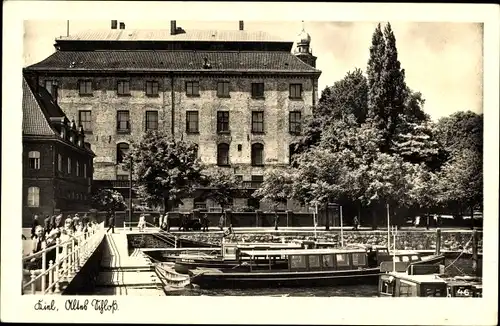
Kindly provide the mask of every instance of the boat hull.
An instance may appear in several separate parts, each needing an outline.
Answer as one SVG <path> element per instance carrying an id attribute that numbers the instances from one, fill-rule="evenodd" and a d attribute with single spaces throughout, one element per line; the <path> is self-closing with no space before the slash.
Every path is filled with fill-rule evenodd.
<path id="1" fill-rule="evenodd" d="M 278 272 L 255 272 L 243 273 L 217 272 L 198 270 L 190 271 L 191 283 L 195 284 L 205 289 L 218 288 L 260 288 L 293 287 L 316 287 L 342 285 L 378 284 L 380 268 L 369 268 L 360 270 L 329 271 L 307 272 L 292 272 L 288 271 Z"/>

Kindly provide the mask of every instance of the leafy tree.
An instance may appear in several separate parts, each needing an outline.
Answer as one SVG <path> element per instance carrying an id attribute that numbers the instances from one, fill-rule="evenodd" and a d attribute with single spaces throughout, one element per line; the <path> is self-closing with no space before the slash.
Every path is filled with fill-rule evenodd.
<path id="1" fill-rule="evenodd" d="M 467 149 L 473 150 L 479 153 L 482 153 L 483 141 L 483 114 L 477 114 L 471 111 L 459 111 L 447 117 L 444 117 L 438 120 L 436 130 L 436 135 L 438 140 L 450 154 L 460 153 L 462 150 Z"/>
<path id="2" fill-rule="evenodd" d="M 129 154 L 132 158 L 134 163 L 133 170 L 135 176 L 138 183 L 136 190 L 139 198 L 145 202 L 152 205 L 159 205 L 163 204 L 165 209 L 169 210 L 169 201 L 175 204 L 181 202 L 181 199 L 191 194 L 195 187 L 207 183 L 202 174 L 203 167 L 196 155 L 197 147 L 195 144 L 185 141 L 174 140 L 170 135 L 162 131 L 149 131 L 143 137 L 139 143 L 133 145 Z"/>
<path id="3" fill-rule="evenodd" d="M 435 128 L 432 122 L 408 123 L 406 125 L 407 133 L 400 133 L 395 136 L 392 145 L 392 152 L 401 156 L 405 161 L 416 164 L 425 163 L 428 168 L 434 171 L 438 170 L 445 161 L 447 157 L 445 150 L 436 139 L 435 133 Z"/>
<path id="4" fill-rule="evenodd" d="M 333 86 L 328 87 L 324 90 L 316 108 L 315 113 L 317 117 L 332 119 L 341 119 L 345 116 L 349 115 L 353 115 L 358 123 L 361 123 L 365 121 L 367 112 L 367 107 L 368 87 L 367 80 L 360 69 L 356 68 L 353 72 L 349 71 L 344 78 L 339 81 L 335 82 Z"/>
<path id="5" fill-rule="evenodd" d="M 206 173 L 206 180 L 210 189 L 206 196 L 207 198 L 211 198 L 223 208 L 227 207 L 231 202 L 235 190 L 241 186 L 241 181 L 237 179 L 235 175 L 225 170 L 220 169 L 216 169 Z"/>
<path id="6" fill-rule="evenodd" d="M 127 206 L 123 197 L 118 191 L 110 189 L 101 189 L 93 195 L 92 199 L 94 208 L 105 211 L 109 213 L 113 214 L 117 211 L 126 210 Z"/>
<path id="7" fill-rule="evenodd" d="M 396 45 L 396 40 L 390 24 L 386 24 L 383 35 L 379 24 L 374 33 L 370 57 L 368 64 L 368 86 L 369 90 L 368 99 L 369 117 L 374 126 L 383 132 L 384 141 L 381 148 L 382 152 L 387 153 L 390 151 L 392 141 L 398 129 L 401 125 L 408 96 L 408 89 L 405 82 L 405 74 L 398 59 L 398 55 Z"/>
<path id="8" fill-rule="evenodd" d="M 416 92 L 412 91 L 408 86 L 406 91 L 408 95 L 404 107 L 404 117 L 407 123 L 412 123 L 417 124 L 431 121 L 430 116 L 423 111 L 423 107 L 425 103 L 425 100 L 420 92 Z"/>
<path id="9" fill-rule="evenodd" d="M 296 176 L 296 169 L 275 168 L 264 172 L 264 180 L 261 187 L 252 194 L 253 197 L 270 203 L 274 210 L 277 210 L 280 204 L 286 203 L 288 199 L 293 198 L 293 191 L 292 187 Z"/>
<path id="10" fill-rule="evenodd" d="M 443 167 L 439 175 L 439 184 L 442 197 L 442 201 L 454 203 L 462 207 L 469 208 L 472 217 L 474 209 L 478 208 L 482 208 L 483 196 L 483 159 L 482 154 L 467 148 L 458 153 L 448 162 Z"/>

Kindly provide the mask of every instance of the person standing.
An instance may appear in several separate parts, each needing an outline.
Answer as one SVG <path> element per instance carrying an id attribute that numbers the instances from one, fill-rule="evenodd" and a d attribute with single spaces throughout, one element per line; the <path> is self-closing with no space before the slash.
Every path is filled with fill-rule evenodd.
<path id="1" fill-rule="evenodd" d="M 279 216 L 277 212 L 275 212 L 274 219 L 274 226 L 276 231 L 278 230 L 279 218 Z"/>
<path id="2" fill-rule="evenodd" d="M 164 218 L 164 223 L 166 226 L 166 231 L 169 232 L 171 226 L 170 215 L 169 217 L 169 212 L 166 212 Z"/>
<path id="3" fill-rule="evenodd" d="M 202 231 L 204 232 L 208 232 L 208 221 L 209 223 L 208 219 L 208 215 L 205 213 L 203 216 L 202 221 L 202 225 L 203 227 Z"/>
<path id="4" fill-rule="evenodd" d="M 114 233 L 115 222 L 115 218 L 113 213 L 111 214 L 110 215 L 110 216 L 108 220 L 109 226 L 108 230 L 105 232 L 109 232 L 109 230 L 112 230 L 112 233 Z"/>
<path id="5" fill-rule="evenodd" d="M 219 219 L 219 227 L 221 231 L 223 231 L 224 225 L 224 216 L 222 213 Z"/>
<path id="6" fill-rule="evenodd" d="M 153 221 L 154 227 L 158 227 L 159 225 L 159 219 L 157 215 L 155 215 L 153 219 Z"/>
<path id="7" fill-rule="evenodd" d="M 353 226 L 354 224 L 353 230 L 358 230 L 359 225 L 359 221 L 357 216 L 355 216 L 353 220 Z"/>
<path id="8" fill-rule="evenodd" d="M 35 214 L 33 217 L 32 225 L 31 230 L 31 239 L 34 239 L 36 235 L 35 236 L 37 226 L 40 226 L 40 222 L 38 220 L 38 215 Z"/>

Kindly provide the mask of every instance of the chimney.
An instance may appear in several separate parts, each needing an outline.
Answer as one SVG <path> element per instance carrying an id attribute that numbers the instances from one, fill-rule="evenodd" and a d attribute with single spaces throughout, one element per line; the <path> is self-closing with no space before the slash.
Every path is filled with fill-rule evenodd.
<path id="1" fill-rule="evenodd" d="M 125 23 L 124 22 L 120 22 L 120 29 L 125 29 Z"/>
<path id="2" fill-rule="evenodd" d="M 176 35 L 176 29 L 177 31 L 176 22 L 175 20 L 172 20 L 171 23 L 170 34 L 172 35 Z"/>
<path id="3" fill-rule="evenodd" d="M 117 20 L 111 20 L 111 29 L 117 29 L 117 22 L 118 24 Z"/>
<path id="4" fill-rule="evenodd" d="M 241 19 L 239 22 L 239 30 L 242 31 L 244 30 L 244 23 Z"/>

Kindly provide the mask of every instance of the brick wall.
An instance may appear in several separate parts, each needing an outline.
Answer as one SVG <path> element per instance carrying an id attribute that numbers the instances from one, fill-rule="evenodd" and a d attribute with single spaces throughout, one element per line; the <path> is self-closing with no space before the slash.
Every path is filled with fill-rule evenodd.
<path id="1" fill-rule="evenodd" d="M 199 144 L 199 156 L 206 164 L 216 164 L 217 143 L 225 141 L 230 145 L 230 161 L 235 173 L 243 175 L 244 180 L 251 180 L 251 174 L 261 175 L 268 166 L 288 164 L 289 144 L 297 137 L 288 132 L 289 111 L 301 111 L 303 117 L 311 113 L 311 106 L 315 97 L 313 84 L 318 82 L 310 78 L 222 78 L 205 77 L 201 78 L 175 77 L 174 84 L 175 135 Z M 57 80 L 59 84 L 58 103 L 70 119 L 74 119 L 78 123 L 78 110 L 92 110 L 92 131 L 86 133 L 86 139 L 96 154 L 94 178 L 98 180 L 113 179 L 122 172 L 116 165 L 116 145 L 121 142 L 139 141 L 145 130 L 145 110 L 158 111 L 159 128 L 171 131 L 172 100 L 171 95 L 171 78 L 144 76 L 129 78 L 107 77 L 89 77 L 93 83 L 93 92 L 91 96 L 79 96 L 78 81 L 86 78 L 42 76 L 39 81 L 43 85 L 46 80 Z M 116 134 L 116 110 L 130 110 L 131 128 L 130 134 Z M 230 135 L 219 136 L 216 132 L 216 114 L 218 110 L 230 111 Z M 264 144 L 264 159 L 267 167 L 252 167 L 250 163 L 251 153 L 251 143 L 260 142 Z M 199 110 L 199 134 L 186 134 L 186 110 Z M 264 110 L 264 134 L 258 135 L 251 133 L 251 112 L 255 110 Z M 265 99 L 260 100 L 251 99 L 251 82 L 265 82 Z M 200 97 L 187 97 L 185 91 L 185 81 L 200 81 Z M 303 98 L 299 100 L 289 100 L 289 83 L 299 83 L 303 85 Z M 155 97 L 145 96 L 145 82 L 149 80 L 159 81 L 159 95 Z M 217 81 L 230 81 L 230 98 L 218 98 L 217 93 Z M 120 96 L 116 94 L 117 80 L 130 80 L 130 96 Z M 240 144 L 242 151 L 237 151 Z"/>

